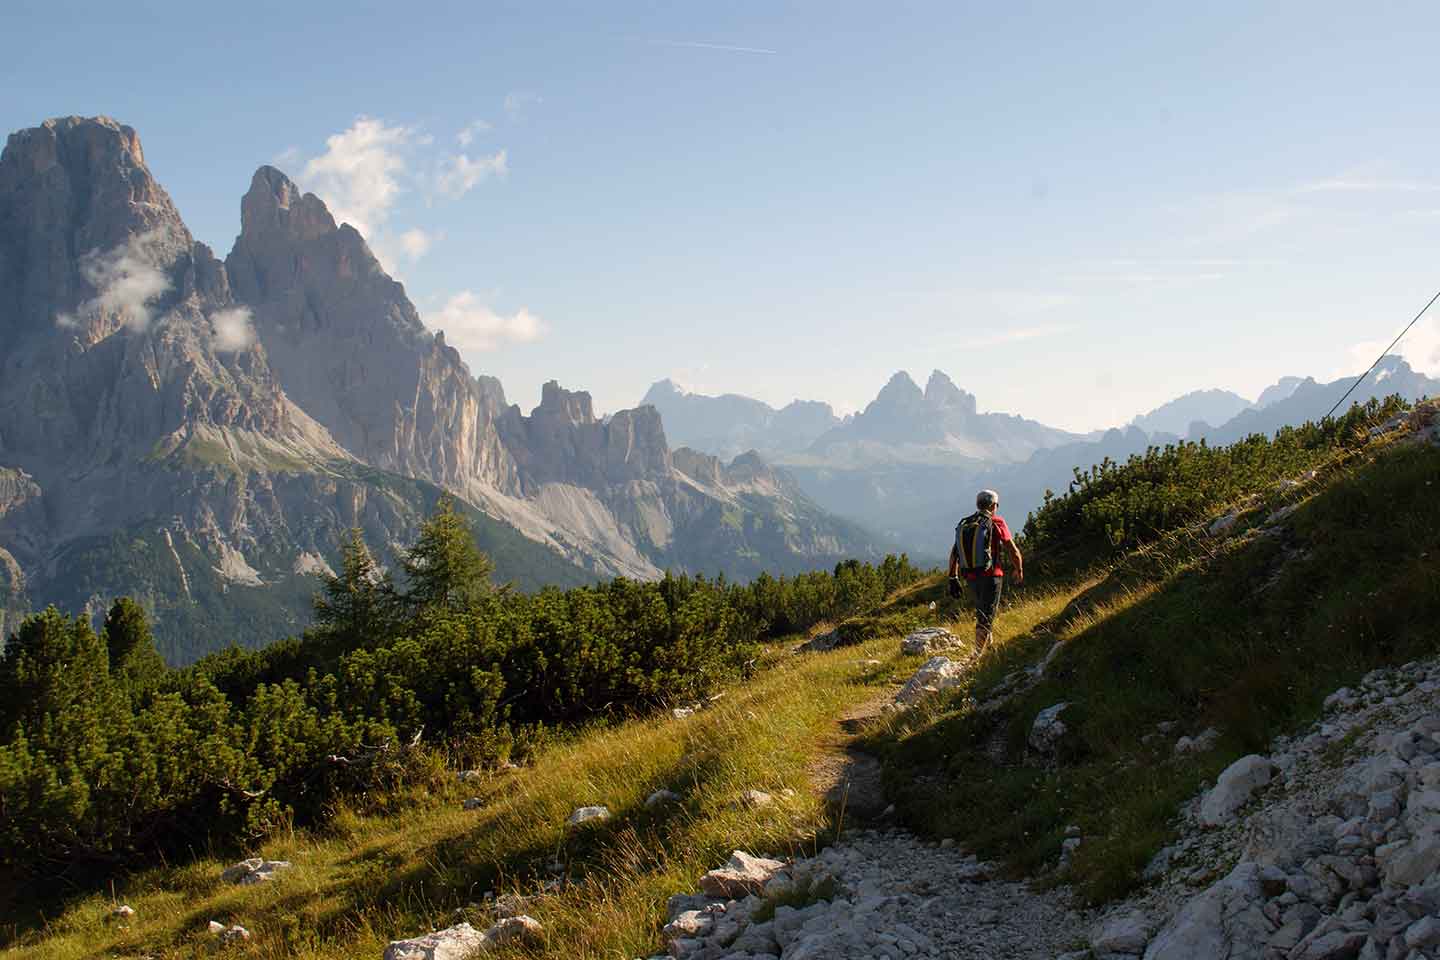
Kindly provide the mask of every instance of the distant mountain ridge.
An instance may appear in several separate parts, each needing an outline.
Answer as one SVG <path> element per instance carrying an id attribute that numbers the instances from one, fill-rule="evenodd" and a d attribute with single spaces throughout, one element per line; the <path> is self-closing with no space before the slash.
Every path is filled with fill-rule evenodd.
<path id="1" fill-rule="evenodd" d="M 864 532 L 818 508 L 786 477 L 761 463 L 670 450 L 658 413 L 645 407 L 597 420 L 588 395 L 548 383 L 530 416 L 508 403 L 497 379 L 473 376 L 443 335 L 427 331 L 401 285 L 385 274 L 361 235 L 272 166 L 258 169 L 241 203 L 242 230 L 225 262 L 191 237 L 169 197 L 149 172 L 135 131 L 106 118 L 68 117 L 10 135 L 0 159 L 0 398 L 0 633 L 27 609 L 52 601 L 74 610 L 129 592 L 145 603 L 173 660 L 191 655 L 185 643 L 261 642 L 303 626 L 318 573 L 335 566 L 345 529 L 357 525 L 386 564 L 444 489 L 460 498 L 503 577 L 531 586 L 612 575 L 655 577 L 668 568 L 746 577 L 767 569 L 782 573 L 877 554 Z"/>
<path id="2" fill-rule="evenodd" d="M 1170 434 L 1182 437 L 1188 435 L 1195 426 L 1202 424 L 1206 426 L 1223 424 L 1254 405 L 1239 395 L 1221 388 L 1192 391 L 1134 418 L 1130 425 L 1150 434 Z"/>
<path id="3" fill-rule="evenodd" d="M 710 396 L 689 392 L 668 378 L 652 384 L 640 403 L 655 407 L 661 414 L 667 433 L 675 442 L 725 458 L 729 458 L 753 450 L 770 459 L 805 450 L 820 436 L 843 422 L 828 403 L 796 400 L 778 409 L 756 399 L 736 394 Z"/>

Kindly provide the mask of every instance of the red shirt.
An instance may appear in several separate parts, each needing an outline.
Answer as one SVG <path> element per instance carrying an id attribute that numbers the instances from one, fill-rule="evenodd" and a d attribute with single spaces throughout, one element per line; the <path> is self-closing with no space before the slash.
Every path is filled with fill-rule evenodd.
<path id="1" fill-rule="evenodd" d="M 961 572 L 967 581 L 973 581 L 982 576 L 1004 577 L 1004 571 L 999 562 L 1001 554 L 999 550 L 992 547 L 992 552 L 995 563 L 990 569 L 977 572 Z M 1000 544 L 1012 542 L 1012 535 L 1005 520 L 998 513 L 993 516 L 993 525 L 994 535 Z"/>

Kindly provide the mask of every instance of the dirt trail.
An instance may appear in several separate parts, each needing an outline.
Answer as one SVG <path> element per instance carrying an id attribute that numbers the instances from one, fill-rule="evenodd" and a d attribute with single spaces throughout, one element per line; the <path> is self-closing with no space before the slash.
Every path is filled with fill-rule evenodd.
<path id="1" fill-rule="evenodd" d="M 878 818 L 888 805 L 883 790 L 881 765 L 878 760 L 854 747 L 854 741 L 867 720 L 880 715 L 882 706 L 893 698 L 893 690 L 883 695 L 853 706 L 839 717 L 833 730 L 821 743 L 822 751 L 813 763 L 810 772 L 813 789 L 833 807 L 844 812 L 845 817 Z"/>

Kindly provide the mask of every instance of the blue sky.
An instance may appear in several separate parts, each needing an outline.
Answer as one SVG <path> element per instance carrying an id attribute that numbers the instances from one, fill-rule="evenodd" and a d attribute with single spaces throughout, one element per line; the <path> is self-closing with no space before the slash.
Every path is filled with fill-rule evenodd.
<path id="1" fill-rule="evenodd" d="M 11 131 L 59 114 L 107 114 L 138 129 L 150 164 L 197 236 L 225 255 L 239 227 L 239 199 L 257 165 L 272 162 L 361 226 L 433 327 L 444 327 L 477 371 L 496 375 L 527 410 L 548 378 L 591 391 L 601 411 L 633 405 L 652 381 L 668 375 L 702 392 L 740 391 L 779 404 L 798 397 L 861 408 L 895 370 L 946 370 L 987 409 L 1016 412 L 1075 429 L 1114 425 L 1187 390 L 1219 385 L 1252 396 L 1283 374 L 1337 375 L 1359 369 L 1440 286 L 1440 130 L 1432 118 L 1440 84 L 1433 51 L 1440 9 L 1430 4 L 971 4 L 426 4 L 84 4 L 9 0 L 0 81 L 0 126 Z M 1440 372 L 1440 325 L 1428 320 L 1412 332 L 1405 355 L 1421 368 Z"/>

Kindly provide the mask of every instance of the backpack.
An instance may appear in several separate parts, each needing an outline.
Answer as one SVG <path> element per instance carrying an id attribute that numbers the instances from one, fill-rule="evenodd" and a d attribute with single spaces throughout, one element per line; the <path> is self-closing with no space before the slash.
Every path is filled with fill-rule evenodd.
<path id="1" fill-rule="evenodd" d="M 960 521 L 956 528 L 955 549 L 963 574 L 983 574 L 992 571 L 999 563 L 998 546 L 995 540 L 993 515 L 982 512 L 976 512 Z"/>

